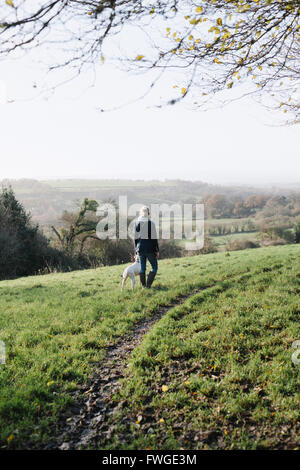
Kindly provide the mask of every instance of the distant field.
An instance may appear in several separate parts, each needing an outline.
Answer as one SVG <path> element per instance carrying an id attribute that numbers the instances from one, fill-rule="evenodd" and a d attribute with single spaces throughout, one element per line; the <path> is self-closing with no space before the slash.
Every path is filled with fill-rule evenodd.
<path id="1" fill-rule="evenodd" d="M 239 239 L 247 239 L 257 241 L 257 236 L 259 232 L 255 230 L 251 231 L 247 231 L 235 233 L 233 232 L 225 235 L 209 234 L 209 227 L 219 225 L 226 225 L 230 229 L 232 225 L 237 225 L 242 226 L 251 220 L 253 221 L 253 219 L 235 219 L 204 219 L 204 229 L 213 240 L 218 247 L 225 246 L 229 241 L 233 241 Z M 171 218 L 171 228 L 183 230 L 189 228 L 195 230 L 196 221 L 188 221 L 184 223 L 183 219 L 179 217 Z M 166 217 L 161 217 L 161 223 L 168 223 L 169 219 Z M 180 245 L 185 244 L 185 239 L 177 241 Z M 199 220 L 197 224 L 200 224 Z"/>
<path id="2" fill-rule="evenodd" d="M 239 240 L 248 240 L 252 241 L 257 242 L 257 236 L 260 232 L 242 232 L 244 233 L 240 233 L 225 235 L 210 235 L 210 237 L 213 241 L 217 248 L 221 251 L 223 251 L 228 243 L 232 241 Z M 184 247 L 186 243 L 186 240 L 182 239 L 177 241 L 178 245 Z"/>
<path id="3" fill-rule="evenodd" d="M 254 222 L 254 219 L 251 217 L 247 217 L 249 218 L 229 218 L 211 219 L 207 219 L 204 221 L 208 224 L 218 225 L 219 224 L 231 224 L 229 223 L 235 224 L 239 223 L 238 224 L 242 225 L 246 223 L 250 220 Z"/>
<path id="4" fill-rule="evenodd" d="M 212 235 L 211 237 L 215 243 L 218 247 L 223 247 L 229 243 L 231 241 L 239 240 L 240 239 L 244 239 L 253 241 L 257 241 L 257 236 L 259 232 L 242 232 L 244 233 L 240 233 L 232 234 L 224 236 L 222 235 L 218 236 L 214 236 Z"/>
<path id="5" fill-rule="evenodd" d="M 251 250 L 161 261 L 159 273 L 152 292 L 141 290 L 120 292 L 121 274 L 125 266 L 116 266 L 85 271 L 24 278 L 0 282 L 0 340 L 5 342 L 7 349 L 6 365 L 0 365 L 0 443 L 11 448 L 24 448 L 27 442 L 39 444 L 47 442 L 54 430 L 56 420 L 72 401 L 72 392 L 88 379 L 99 360 L 105 357 L 105 347 L 127 334 L 141 319 L 152 316 L 158 306 L 167 305 L 180 295 L 193 294 L 182 306 L 171 309 L 153 328 L 133 355 L 130 364 L 130 373 L 115 399 L 124 401 L 123 409 L 113 417 L 116 431 L 109 441 L 98 445 L 107 448 L 216 448 L 296 447 L 299 443 L 299 370 L 291 362 L 291 343 L 300 338 L 299 316 L 300 270 L 300 244 Z M 203 440 L 200 433 L 208 431 L 208 438 Z M 119 430 L 127 439 L 119 440 Z M 143 416 L 137 427 L 137 416 Z M 207 289 L 196 294 L 195 289 Z"/>
<path id="6" fill-rule="evenodd" d="M 74 211 L 78 206 L 78 201 L 81 202 L 85 197 L 99 201 L 97 202 L 113 199 L 118 200 L 119 195 L 127 196 L 129 204 L 140 204 L 167 203 L 171 204 L 199 200 L 204 194 L 223 191 L 227 194 L 235 193 L 238 189 L 211 185 L 203 182 L 192 182 L 176 180 L 169 180 L 161 181 L 157 180 L 147 181 L 140 180 L 72 179 L 48 180 L 41 181 L 25 179 L 21 180 L 3 181 L 4 185 L 11 185 L 20 201 L 24 204 L 25 208 L 32 213 L 33 219 L 41 225 L 51 224 L 59 219 L 64 210 Z M 250 189 L 241 192 L 246 196 L 254 191 Z"/>
<path id="7" fill-rule="evenodd" d="M 122 188 L 128 188 L 126 187 L 134 188 L 147 187 L 155 185 L 156 186 L 161 186 L 165 187 L 176 186 L 176 182 L 166 181 L 161 181 L 127 180 L 102 180 L 82 179 L 84 180 L 76 179 L 64 179 L 62 180 L 47 180 L 42 182 L 53 188 L 67 190 L 84 190 L 99 189 Z"/>

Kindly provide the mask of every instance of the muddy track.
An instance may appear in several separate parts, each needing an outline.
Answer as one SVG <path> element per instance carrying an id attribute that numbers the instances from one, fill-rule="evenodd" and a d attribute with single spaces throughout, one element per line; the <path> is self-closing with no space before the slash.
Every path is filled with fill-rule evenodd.
<path id="1" fill-rule="evenodd" d="M 122 338 L 115 344 L 106 348 L 106 354 L 104 360 L 98 366 L 93 377 L 89 382 L 93 385 L 82 389 L 79 392 L 87 397 L 84 400 L 80 399 L 77 404 L 67 411 L 69 416 L 62 416 L 58 423 L 54 433 L 57 437 L 52 439 L 44 448 L 66 450 L 93 448 L 97 442 L 109 439 L 111 431 L 108 424 L 108 419 L 113 413 L 118 411 L 118 403 L 112 401 L 112 397 L 119 387 L 119 380 L 123 378 L 126 373 L 127 361 L 129 355 L 141 342 L 145 334 L 151 329 L 153 325 L 165 315 L 171 309 L 183 303 L 188 299 L 198 293 L 211 287 L 207 287 L 198 289 L 187 295 L 178 297 L 170 304 L 159 308 L 150 319 L 145 319 L 140 322 L 128 336 Z"/>

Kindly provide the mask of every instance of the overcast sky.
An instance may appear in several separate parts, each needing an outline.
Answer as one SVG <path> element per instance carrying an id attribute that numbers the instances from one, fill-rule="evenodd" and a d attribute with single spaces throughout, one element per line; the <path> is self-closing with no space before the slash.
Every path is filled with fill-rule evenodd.
<path id="1" fill-rule="evenodd" d="M 0 65 L 1 92 L 5 83 L 8 99 L 15 102 L 0 105 L 1 178 L 126 178 L 159 179 L 176 178 L 207 181 L 214 183 L 300 183 L 299 166 L 299 127 L 271 127 L 264 124 L 272 122 L 266 111 L 252 101 L 237 102 L 222 109 L 216 109 L 205 112 L 191 110 L 187 104 L 159 109 L 152 106 L 157 100 L 139 101 L 115 111 L 101 112 L 96 108 L 127 102 L 143 93 L 147 87 L 144 78 L 122 73 L 109 64 L 97 70 L 97 81 L 95 87 L 89 87 L 88 77 L 83 77 L 60 88 L 53 96 L 31 98 L 39 90 L 32 87 L 39 77 L 39 64 L 34 65 L 26 59 Z"/>

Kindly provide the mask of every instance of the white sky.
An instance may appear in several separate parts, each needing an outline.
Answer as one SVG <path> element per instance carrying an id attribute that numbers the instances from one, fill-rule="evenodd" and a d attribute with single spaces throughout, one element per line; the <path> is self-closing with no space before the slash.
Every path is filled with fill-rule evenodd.
<path id="1" fill-rule="evenodd" d="M 26 59 L 0 64 L 0 81 L 6 85 L 8 100 L 16 100 L 9 104 L 0 104 L 0 121 L 1 163 L 0 180 L 4 178 L 123 178 L 162 179 L 175 178 L 208 181 L 214 183 L 299 183 L 299 127 L 271 127 L 263 124 L 270 120 L 265 111 L 252 101 L 237 102 L 225 108 L 205 112 L 190 110 L 186 104 L 161 109 L 148 106 L 158 101 L 142 101 L 115 111 L 101 113 L 97 107 L 114 105 L 140 95 L 146 88 L 144 78 L 123 73 L 108 64 L 98 69 L 96 85 L 90 89 L 87 75 L 62 87 L 48 99 L 40 98 L 21 100 L 34 94 L 33 83 L 40 79 L 40 67 Z"/>

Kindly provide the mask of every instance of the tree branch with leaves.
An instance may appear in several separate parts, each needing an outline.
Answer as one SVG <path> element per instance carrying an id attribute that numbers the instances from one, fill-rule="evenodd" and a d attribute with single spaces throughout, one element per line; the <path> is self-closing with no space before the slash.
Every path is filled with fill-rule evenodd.
<path id="1" fill-rule="evenodd" d="M 205 106 L 210 98 L 216 96 L 225 101 L 235 98 L 240 89 L 242 94 L 252 94 L 261 98 L 266 106 L 281 110 L 287 123 L 297 123 L 300 115 L 300 94 L 299 90 L 300 64 L 299 46 L 300 42 L 300 0 L 175 0 L 171 1 L 159 0 L 154 1 L 136 0 L 58 0 L 46 1 L 16 0 L 3 0 L 0 4 L 0 57 L 6 57 L 20 50 L 24 51 L 47 44 L 62 49 L 62 61 L 49 65 L 52 70 L 61 67 L 67 67 L 80 73 L 88 66 L 94 66 L 104 61 L 103 47 L 113 36 L 121 38 L 124 28 L 138 27 L 147 36 L 152 35 L 154 25 L 157 32 L 151 36 L 146 49 L 136 52 L 137 44 L 128 47 L 119 61 L 144 72 L 157 70 L 163 73 L 172 70 L 182 71 L 180 82 L 172 84 L 172 98 L 165 100 L 163 104 L 174 104 L 191 95 L 196 106 Z"/>

